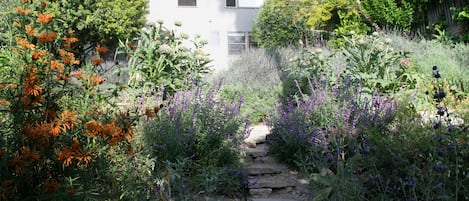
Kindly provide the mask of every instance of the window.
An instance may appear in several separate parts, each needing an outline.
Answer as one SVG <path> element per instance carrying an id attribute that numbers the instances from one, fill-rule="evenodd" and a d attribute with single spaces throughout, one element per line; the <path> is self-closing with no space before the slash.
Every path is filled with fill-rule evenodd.
<path id="1" fill-rule="evenodd" d="M 236 0 L 226 0 L 226 7 L 236 7 Z"/>
<path id="2" fill-rule="evenodd" d="M 228 33 L 228 54 L 231 55 L 237 55 L 241 54 L 248 49 L 256 48 L 258 46 L 253 42 L 251 34 L 248 32 L 230 32 L 232 33 Z"/>
<path id="3" fill-rule="evenodd" d="M 197 1 L 195 0 L 178 0 L 178 6 L 195 6 L 197 5 Z"/>
<path id="4" fill-rule="evenodd" d="M 226 7 L 233 7 L 250 8 L 258 8 L 262 5 L 264 0 L 226 0 Z"/>

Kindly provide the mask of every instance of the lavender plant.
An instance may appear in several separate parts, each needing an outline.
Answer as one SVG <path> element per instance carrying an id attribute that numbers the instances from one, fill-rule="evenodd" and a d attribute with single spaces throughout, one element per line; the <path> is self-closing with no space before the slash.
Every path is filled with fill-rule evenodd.
<path id="1" fill-rule="evenodd" d="M 431 95 L 434 101 L 434 122 L 429 126 L 421 126 L 415 123 L 415 116 L 406 116 L 400 115 L 401 120 L 396 124 L 392 130 L 383 135 L 370 130 L 366 131 L 371 147 L 371 151 L 364 158 L 365 165 L 372 168 L 365 175 L 369 176 L 365 184 L 368 190 L 368 198 L 374 198 L 379 197 L 385 200 L 399 199 L 412 200 L 467 200 L 467 187 L 468 181 L 467 177 L 468 167 L 467 161 L 468 155 L 467 130 L 462 126 L 458 126 L 452 123 L 446 99 L 447 95 L 438 68 L 434 65 L 432 75 L 433 79 L 432 84 L 433 93 Z"/>
<path id="2" fill-rule="evenodd" d="M 188 192 L 206 194 L 215 194 L 219 193 L 234 194 L 241 191 L 240 174 L 236 173 L 240 166 L 238 159 L 239 152 L 238 148 L 248 131 L 242 129 L 246 119 L 240 115 L 240 108 L 243 100 L 228 102 L 217 97 L 220 90 L 220 85 L 206 90 L 195 86 L 190 90 L 180 91 L 168 97 L 163 108 L 159 110 L 157 116 L 143 125 L 146 144 L 151 150 L 151 155 L 156 160 L 155 170 L 156 174 L 168 181 L 174 187 L 171 189 L 180 189 L 172 193 L 182 195 Z M 166 170 L 174 164 L 179 163 L 184 160 L 184 167 L 170 168 L 177 171 L 178 177 L 171 177 Z M 162 95 L 155 95 L 156 102 L 162 102 Z M 147 113 L 151 113 L 152 109 L 146 108 Z"/>

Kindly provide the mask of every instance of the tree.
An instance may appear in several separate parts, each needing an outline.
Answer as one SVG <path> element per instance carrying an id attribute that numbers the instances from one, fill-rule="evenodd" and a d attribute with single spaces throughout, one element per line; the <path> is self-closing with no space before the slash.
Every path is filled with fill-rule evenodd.
<path id="1" fill-rule="evenodd" d="M 62 23 L 58 27 L 54 27 L 55 31 L 62 30 L 74 30 L 78 41 L 73 47 L 77 56 L 83 61 L 89 51 L 94 49 L 97 44 L 105 45 L 109 47 L 117 47 L 119 40 L 124 40 L 132 37 L 139 33 L 139 32 L 146 22 L 145 16 L 148 12 L 148 0 L 135 0 L 131 1 L 125 0 L 109 0 L 105 1 L 95 0 L 53 0 L 49 1 L 42 1 L 46 3 L 45 10 L 49 13 L 53 13 L 55 18 Z"/>
<path id="2" fill-rule="evenodd" d="M 414 10 L 412 7 L 412 5 L 405 0 L 363 0 L 362 5 L 364 12 L 369 16 L 377 23 L 381 26 L 385 26 L 402 29 L 406 30 L 410 28 L 413 21 Z"/>
<path id="3" fill-rule="evenodd" d="M 301 5 L 299 1 L 283 0 L 266 0 L 260 10 L 259 14 L 254 23 L 253 30 L 254 39 L 260 46 L 265 48 L 277 46 L 287 46 L 292 45 L 296 46 L 300 44 L 300 40 L 304 45 L 306 42 L 306 36 L 310 30 L 305 25 L 299 13 L 300 7 Z"/>

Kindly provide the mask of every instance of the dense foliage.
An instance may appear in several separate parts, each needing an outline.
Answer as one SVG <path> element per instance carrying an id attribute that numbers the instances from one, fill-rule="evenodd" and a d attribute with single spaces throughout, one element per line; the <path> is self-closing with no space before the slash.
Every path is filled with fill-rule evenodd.
<path id="1" fill-rule="evenodd" d="M 261 47 L 267 48 L 276 46 L 285 47 L 290 45 L 297 46 L 301 43 L 305 44 L 309 33 L 310 32 L 302 20 L 298 18 L 298 13 L 301 5 L 296 1 L 282 0 L 266 0 L 261 8 L 258 16 L 253 25 L 253 34 L 256 41 Z"/>
<path id="2" fill-rule="evenodd" d="M 243 190 L 239 159 L 239 147 L 242 141 L 249 133 L 249 125 L 240 114 L 240 108 L 243 100 L 225 101 L 219 101 L 215 99 L 219 92 L 219 87 L 213 87 L 207 91 L 197 88 L 181 91 L 169 97 L 167 101 L 162 101 L 162 94 L 155 95 L 153 102 L 163 103 L 162 108 L 145 108 L 146 113 L 152 113 L 159 110 L 156 118 L 143 122 L 145 141 L 155 162 L 154 175 L 161 179 L 158 199 L 167 199 L 173 197 L 179 200 L 189 199 L 194 200 L 191 193 L 207 195 L 219 194 L 229 196 L 239 196 Z M 141 105 L 143 111 L 144 105 L 142 100 Z"/>
<path id="3" fill-rule="evenodd" d="M 134 41 L 121 42 L 118 50 L 119 53 L 123 53 L 129 60 L 127 66 L 118 70 L 128 72 L 129 77 L 128 82 L 129 86 L 145 90 L 149 87 L 155 87 L 161 90 L 161 86 L 165 85 L 166 92 L 173 93 L 193 84 L 199 84 L 203 75 L 209 73 L 211 70 L 209 65 L 210 59 L 207 54 L 202 51 L 207 42 L 198 36 L 190 40 L 188 35 L 174 30 L 169 30 L 163 26 L 162 21 L 156 25 L 152 24 L 142 31 Z M 190 42 L 193 47 L 189 46 Z"/>
<path id="4" fill-rule="evenodd" d="M 341 47 L 344 45 L 343 37 L 349 36 L 349 33 L 359 34 L 366 34 L 374 31 L 379 32 L 384 29 L 396 29 L 406 31 L 431 32 L 440 31 L 446 31 L 447 27 L 446 20 L 432 24 L 428 24 L 427 13 L 433 6 L 437 6 L 443 1 L 439 0 L 366 0 L 359 1 L 353 0 L 332 0 L 328 1 L 316 0 L 295 0 L 291 1 L 283 0 L 268 0 L 262 7 L 253 28 L 255 31 L 255 39 L 264 47 L 295 45 L 300 41 L 304 44 L 308 44 L 308 40 L 315 33 L 311 30 L 324 30 L 332 33 L 334 40 L 329 41 L 330 46 Z M 451 8 L 458 12 L 453 16 L 460 22 L 463 29 L 462 40 L 464 40 L 464 24 L 467 20 L 465 8 Z M 427 26 L 428 30 L 423 30 L 421 26 Z"/>
<path id="5" fill-rule="evenodd" d="M 135 36 L 144 25 L 146 21 L 145 17 L 147 13 L 148 4 L 147 0 L 128 1 L 124 0 L 98 1 L 96 0 L 78 1 L 79 0 L 63 1 L 50 0 L 52 1 L 41 1 L 42 6 L 36 10 L 32 10 L 31 14 L 35 15 L 42 12 L 52 14 L 57 21 L 53 26 L 48 27 L 49 30 L 58 33 L 63 31 L 74 30 L 78 41 L 72 44 L 71 48 L 80 61 L 84 61 L 89 52 L 92 56 L 92 51 L 96 45 L 100 44 L 110 47 L 116 47 L 119 41 Z M 1 11 L 8 17 L 12 17 L 10 13 L 20 1 L 9 0 L 5 4 L 6 9 Z"/>

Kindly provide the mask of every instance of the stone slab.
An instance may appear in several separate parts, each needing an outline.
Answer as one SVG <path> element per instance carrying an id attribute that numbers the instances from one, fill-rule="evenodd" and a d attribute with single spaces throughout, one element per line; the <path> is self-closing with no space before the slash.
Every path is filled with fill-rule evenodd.
<path id="1" fill-rule="evenodd" d="M 264 143 L 266 140 L 266 136 L 270 134 L 270 129 L 268 126 L 261 124 L 262 125 L 258 125 L 251 127 L 251 132 L 248 138 L 247 138 L 243 141 L 248 144 L 257 144 Z"/>
<path id="2" fill-rule="evenodd" d="M 251 147 L 245 147 L 245 149 L 244 150 L 247 155 L 255 158 L 257 157 L 261 157 L 267 155 L 268 151 L 269 153 L 269 149 L 265 144 L 261 144 L 253 148 Z"/>
<path id="3" fill-rule="evenodd" d="M 283 171 L 287 170 L 287 167 L 279 164 L 263 163 L 255 163 L 248 165 L 247 168 L 246 168 L 250 176 L 251 175 L 255 175 L 272 174 L 277 174 L 282 172 Z"/>
<path id="4" fill-rule="evenodd" d="M 249 189 L 249 195 L 253 197 L 267 197 L 272 194 L 272 189 L 270 188 L 260 188 L 256 189 Z"/>
<path id="5" fill-rule="evenodd" d="M 277 175 L 272 175 L 274 176 L 269 175 L 255 176 L 250 176 L 248 177 L 250 185 L 251 185 L 250 188 L 280 188 L 293 187 L 299 184 L 298 183 L 295 178 L 291 178 L 288 174 L 279 174 Z"/>

